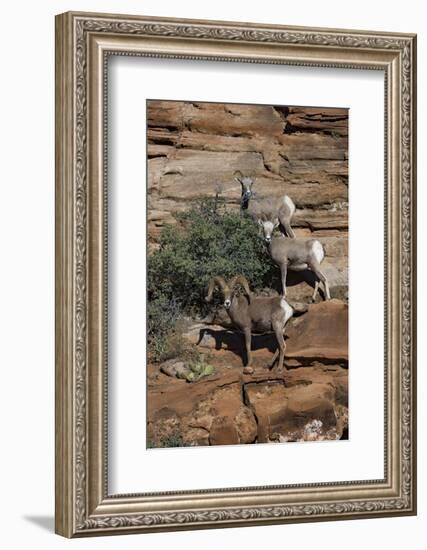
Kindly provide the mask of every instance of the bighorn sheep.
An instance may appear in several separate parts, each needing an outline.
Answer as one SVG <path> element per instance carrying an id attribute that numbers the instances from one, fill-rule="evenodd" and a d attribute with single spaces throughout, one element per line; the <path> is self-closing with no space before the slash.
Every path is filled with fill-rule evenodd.
<path id="1" fill-rule="evenodd" d="M 252 296 L 246 277 L 236 276 L 227 282 L 221 277 L 211 279 L 208 290 L 208 294 L 205 298 L 207 302 L 211 302 L 215 286 L 220 289 L 224 299 L 223 304 L 233 324 L 244 333 L 246 349 L 246 364 L 244 372 L 248 374 L 253 374 L 251 351 L 251 332 L 275 332 L 278 344 L 278 349 L 272 358 L 271 368 L 279 355 L 278 370 L 282 370 L 286 345 L 283 334 L 285 326 L 293 314 L 293 309 L 282 296 Z M 246 295 L 242 296 L 236 295 L 237 285 L 241 286 Z"/>
<path id="2" fill-rule="evenodd" d="M 309 269 L 314 272 L 317 277 L 312 299 L 314 301 L 317 295 L 319 284 L 319 280 L 323 282 L 325 293 L 325 299 L 330 300 L 330 293 L 327 279 L 320 269 L 320 265 L 323 260 L 325 255 L 323 246 L 318 240 L 312 239 L 290 239 L 283 236 L 277 237 L 273 237 L 273 231 L 280 223 L 278 219 L 265 219 L 258 219 L 263 230 L 265 242 L 267 243 L 269 253 L 274 262 L 279 266 L 281 271 L 282 287 L 283 296 L 286 296 L 286 284 L 287 270 L 302 271 Z"/>
<path id="3" fill-rule="evenodd" d="M 295 212 L 295 206 L 292 200 L 289 196 L 257 198 L 252 190 L 255 178 L 247 176 L 243 176 L 240 172 L 235 172 L 235 180 L 239 182 L 241 186 L 241 196 L 240 207 L 242 211 L 247 211 L 254 219 L 258 219 L 264 215 L 274 216 L 279 220 L 282 229 L 288 237 L 295 238 L 294 232 L 291 226 L 291 220 Z"/>

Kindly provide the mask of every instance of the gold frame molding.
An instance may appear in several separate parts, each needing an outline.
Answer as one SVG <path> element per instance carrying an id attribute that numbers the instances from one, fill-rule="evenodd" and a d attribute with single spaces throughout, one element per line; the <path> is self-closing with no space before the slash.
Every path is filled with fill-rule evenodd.
<path id="1" fill-rule="evenodd" d="M 56 16 L 56 441 L 56 533 L 67 537 L 208 528 L 416 514 L 416 355 L 415 317 L 416 313 L 416 196 L 415 192 L 416 36 L 410 34 L 288 27 L 230 22 L 204 21 L 70 12 Z M 106 318 L 105 251 L 106 186 L 106 61 L 109 55 L 131 55 L 238 62 L 290 64 L 320 67 L 364 68 L 385 71 L 386 272 L 385 459 L 385 479 L 354 482 L 122 495 L 109 495 L 107 488 Z"/>

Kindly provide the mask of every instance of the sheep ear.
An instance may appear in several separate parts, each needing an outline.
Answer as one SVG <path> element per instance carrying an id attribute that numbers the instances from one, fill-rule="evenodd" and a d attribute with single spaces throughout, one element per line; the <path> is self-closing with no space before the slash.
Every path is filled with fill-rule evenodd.
<path id="1" fill-rule="evenodd" d="M 263 226 L 263 222 L 259 217 L 258 219 L 258 224 L 261 226 Z"/>
<path id="2" fill-rule="evenodd" d="M 280 222 L 277 218 L 274 223 L 274 228 L 277 228 L 279 226 Z"/>
<path id="3" fill-rule="evenodd" d="M 235 180 L 242 184 L 242 180 L 243 176 L 242 172 L 240 170 L 236 170 L 233 175 L 234 175 Z"/>

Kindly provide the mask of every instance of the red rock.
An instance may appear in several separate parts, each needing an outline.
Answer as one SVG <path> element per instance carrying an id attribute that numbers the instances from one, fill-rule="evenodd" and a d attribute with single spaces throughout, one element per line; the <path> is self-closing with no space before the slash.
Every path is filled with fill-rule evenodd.
<path id="1" fill-rule="evenodd" d="M 309 108 L 305 107 L 290 107 L 288 116 L 286 118 L 287 123 L 295 130 L 315 129 L 321 131 L 334 133 L 334 135 L 348 135 L 348 109 L 335 109 L 316 107 Z"/>
<path id="2" fill-rule="evenodd" d="M 334 299 L 310 305 L 307 313 L 300 317 L 287 331 L 287 340 L 286 357 L 292 358 L 315 359 L 320 358 L 334 361 L 339 360 L 348 361 L 348 306 L 339 300 Z"/>
<path id="3" fill-rule="evenodd" d="M 182 381 L 161 375 L 157 378 L 150 373 L 147 434 L 150 441 L 158 445 L 165 441 L 181 440 L 187 445 L 210 445 L 243 444 L 282 441 L 339 439 L 348 425 L 348 374 L 346 369 L 336 365 L 324 365 L 316 361 L 311 366 L 303 367 L 294 359 L 287 362 L 288 367 L 293 363 L 293 369 L 281 373 L 264 368 L 255 370 L 254 375 L 241 377 L 241 367 L 218 367 L 216 379 L 197 382 L 190 385 Z M 224 352 L 214 351 L 220 358 Z M 229 350 L 228 355 L 234 354 Z"/>
<path id="4" fill-rule="evenodd" d="M 286 389 L 283 383 L 277 382 L 267 382 L 263 383 L 249 384 L 245 385 L 245 393 L 246 399 L 255 413 L 258 423 L 258 442 L 263 443 L 268 442 L 270 434 L 278 431 L 287 417 L 288 411 L 287 401 L 288 401 Z"/>
<path id="5" fill-rule="evenodd" d="M 235 423 L 239 438 L 239 442 L 245 444 L 252 443 L 256 440 L 258 432 L 258 426 L 253 413 L 250 409 L 246 407 L 242 407 L 239 412 L 235 418 Z"/>
<path id="6" fill-rule="evenodd" d="M 215 418 L 212 424 L 210 431 L 209 439 L 210 445 L 218 445 L 239 444 L 239 437 L 236 426 L 233 421 L 233 420 L 228 417 L 224 416 L 220 416 Z"/>
<path id="7" fill-rule="evenodd" d="M 298 208 L 295 224 L 316 231 L 324 229 L 347 230 L 348 216 L 348 146 L 346 134 L 349 113 L 344 109 L 302 108 L 296 107 L 286 108 L 265 106 L 151 101 L 148 106 L 149 202 L 149 240 L 158 241 L 161 228 L 167 223 L 175 223 L 173 213 L 181 210 L 194 198 L 213 194 L 220 188 L 228 208 L 239 209 L 240 187 L 234 180 L 233 174 L 237 170 L 257 177 L 256 190 L 259 196 L 289 194 Z M 336 204 L 341 209 L 337 213 Z M 309 210 L 306 218 L 304 210 Z"/>

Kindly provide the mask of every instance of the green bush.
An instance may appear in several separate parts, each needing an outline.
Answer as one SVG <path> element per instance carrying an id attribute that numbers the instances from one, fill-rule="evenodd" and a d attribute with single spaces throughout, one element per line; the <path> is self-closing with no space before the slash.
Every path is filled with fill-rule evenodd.
<path id="1" fill-rule="evenodd" d="M 166 437 L 161 440 L 160 447 L 170 448 L 173 447 L 185 447 L 189 446 L 184 441 L 181 435 L 179 434 L 173 434 L 168 437 Z"/>
<path id="2" fill-rule="evenodd" d="M 238 212 L 231 212 L 226 209 L 220 196 L 201 200 L 187 211 L 177 215 L 178 224 L 165 226 L 161 234 L 160 247 L 148 257 L 148 298 L 152 308 L 155 303 L 157 308 L 163 304 L 167 308 L 169 304 L 175 304 L 182 313 L 193 315 L 205 315 L 209 308 L 204 299 L 209 281 L 214 276 L 219 275 L 227 279 L 238 274 L 244 275 L 248 280 L 253 290 L 271 286 L 273 280 L 277 280 L 278 271 L 272 262 L 259 235 L 257 224 L 249 217 Z M 154 331 L 158 331 L 154 314 L 151 326 Z"/>
<path id="3" fill-rule="evenodd" d="M 174 328 L 172 324 L 169 331 L 165 333 L 154 334 L 148 339 L 149 345 L 149 351 L 153 360 L 157 362 L 162 362 L 171 359 L 181 357 L 185 354 L 187 347 L 186 343 L 183 339 L 179 332 L 177 332 Z"/>
<path id="4" fill-rule="evenodd" d="M 161 362 L 175 358 L 179 358 L 191 362 L 196 362 L 200 360 L 201 354 L 197 347 L 186 340 L 183 335 L 188 326 L 188 320 L 183 317 L 179 304 L 173 299 L 169 302 L 163 297 L 148 302 L 148 339 L 150 358 L 156 362 Z"/>
<path id="5" fill-rule="evenodd" d="M 185 447 L 189 446 L 183 439 L 181 435 L 177 433 L 172 434 L 164 437 L 157 443 L 152 440 L 147 440 L 147 449 L 156 448 L 164 448 Z"/>
<path id="6" fill-rule="evenodd" d="M 149 296 L 147 311 L 147 332 L 149 351 L 155 361 L 164 361 L 181 355 L 185 343 L 181 336 L 179 331 L 176 326 L 181 316 L 181 307 L 177 300 L 173 298 L 168 299 L 167 296 L 161 294 L 150 298 Z"/>

